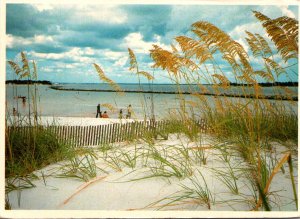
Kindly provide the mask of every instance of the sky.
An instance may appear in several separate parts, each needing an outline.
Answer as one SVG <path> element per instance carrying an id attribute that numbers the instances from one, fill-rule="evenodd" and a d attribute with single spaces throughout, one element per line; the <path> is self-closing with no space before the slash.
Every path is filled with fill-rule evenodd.
<path id="1" fill-rule="evenodd" d="M 122 5 L 94 4 L 7 4 L 6 13 L 6 59 L 20 62 L 20 52 L 24 50 L 29 60 L 35 60 L 38 67 L 38 79 L 61 83 L 101 83 L 93 63 L 99 64 L 109 78 L 119 83 L 136 83 L 137 79 L 129 70 L 128 47 L 133 50 L 137 58 L 140 69 L 155 74 L 155 83 L 170 83 L 166 72 L 152 69 L 153 62 L 150 57 L 149 50 L 155 44 L 165 49 L 170 49 L 170 45 L 176 36 L 185 35 L 191 36 L 190 25 L 198 21 L 208 21 L 229 34 L 231 38 L 242 44 L 251 57 L 253 57 L 245 39 L 245 30 L 267 36 L 261 25 L 253 15 L 252 10 L 261 12 L 271 18 L 276 18 L 282 16 L 288 16 L 298 19 L 298 6 L 276 5 L 169 5 L 141 5 L 126 4 Z M 281 81 L 298 81 L 298 65 L 293 67 L 296 73 L 288 77 L 282 76 Z M 15 76 L 7 64 L 6 80 L 14 79 Z M 225 67 L 224 71 L 230 80 L 232 76 L 230 69 Z M 219 58 L 220 63 L 224 62 Z"/>

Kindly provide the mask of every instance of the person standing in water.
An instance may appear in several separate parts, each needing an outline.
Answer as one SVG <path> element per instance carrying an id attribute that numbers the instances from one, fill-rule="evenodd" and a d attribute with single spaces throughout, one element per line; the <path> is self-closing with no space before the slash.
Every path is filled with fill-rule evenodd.
<path id="1" fill-rule="evenodd" d="M 129 119 L 131 118 L 132 112 L 132 107 L 130 103 L 129 106 L 127 108 L 127 113 L 126 118 Z"/>
<path id="2" fill-rule="evenodd" d="M 97 106 L 97 110 L 96 117 L 97 119 L 99 114 L 100 118 L 101 118 L 100 105 L 99 103 Z"/>
<path id="3" fill-rule="evenodd" d="M 17 111 L 14 107 L 13 110 L 13 116 L 17 116 Z"/>
<path id="4" fill-rule="evenodd" d="M 123 113 L 122 109 L 120 109 L 119 114 L 119 119 L 122 119 L 123 117 Z"/>

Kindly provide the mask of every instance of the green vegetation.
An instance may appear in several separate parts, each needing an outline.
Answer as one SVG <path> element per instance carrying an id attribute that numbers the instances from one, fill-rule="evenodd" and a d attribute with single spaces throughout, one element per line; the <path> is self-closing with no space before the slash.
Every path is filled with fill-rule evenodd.
<path id="1" fill-rule="evenodd" d="M 60 139 L 50 131 L 41 125 L 39 123 L 39 117 L 37 109 L 38 101 L 38 90 L 35 82 L 33 88 L 28 84 L 32 84 L 32 77 L 36 82 L 38 77 L 36 64 L 33 60 L 32 64 L 33 70 L 31 68 L 25 53 L 21 52 L 22 63 L 21 67 L 18 63 L 11 61 L 7 61 L 12 68 L 19 79 L 27 78 L 26 82 L 27 86 L 27 94 L 20 94 L 27 97 L 28 101 L 28 117 L 23 117 L 19 115 L 15 116 L 7 115 L 6 119 L 5 140 L 5 164 L 6 194 L 16 189 L 20 193 L 22 189 L 31 188 L 35 186 L 32 181 L 39 178 L 32 172 L 48 165 L 65 159 L 71 156 L 75 157 L 75 149 L 67 142 Z M 6 207 L 10 208 L 9 200 L 6 197 Z"/>
<path id="2" fill-rule="evenodd" d="M 235 156 L 242 159 L 247 165 L 244 171 L 252 185 L 255 202 L 255 210 L 262 208 L 267 211 L 271 210 L 269 199 L 269 187 L 274 175 L 281 168 L 293 151 L 297 153 L 298 131 L 297 125 L 298 115 L 290 111 L 289 107 L 294 102 L 278 102 L 272 103 L 266 100 L 261 100 L 262 91 L 259 80 L 263 80 L 267 83 L 274 83 L 282 73 L 289 77 L 289 68 L 281 67 L 278 61 L 274 60 L 274 54 L 280 55 L 283 61 L 297 62 L 298 54 L 298 45 L 297 41 L 298 31 L 298 20 L 286 17 L 281 17 L 273 20 L 258 12 L 253 12 L 255 16 L 263 25 L 278 51 L 272 51 L 271 47 L 266 39 L 258 34 L 254 34 L 246 31 L 248 36 L 247 41 L 255 59 L 263 60 L 262 70 L 255 70 L 252 66 L 248 55 L 242 45 L 232 39 L 224 32 L 212 24 L 202 21 L 197 22 L 192 25 L 191 30 L 195 37 L 180 36 L 175 38 L 179 48 L 172 45 L 172 51 L 165 50 L 154 44 L 150 54 L 155 63 L 154 66 L 168 71 L 170 78 L 177 83 L 183 80 L 188 84 L 196 84 L 205 92 L 202 81 L 214 84 L 214 93 L 221 95 L 209 100 L 204 96 L 194 92 L 195 100 L 192 104 L 194 113 L 197 110 L 208 123 L 211 129 L 210 134 L 220 142 L 230 142 L 230 148 L 226 149 Z M 229 89 L 232 83 L 228 78 L 223 67 L 214 60 L 216 55 L 221 55 L 231 68 L 235 83 L 245 85 L 241 87 L 243 95 L 247 95 L 246 90 L 251 86 L 254 90 L 253 99 L 229 98 L 222 94 L 223 90 Z M 217 177 L 234 193 L 238 195 L 239 191 L 234 173 L 229 161 L 226 173 L 217 170 Z M 277 156 L 274 142 L 279 142 L 286 145 L 286 150 L 291 151 L 279 161 L 273 158 Z M 184 116 L 183 121 L 190 121 L 186 106 L 188 102 L 183 95 L 179 95 L 182 101 L 182 108 L 180 114 Z M 286 87 L 273 87 L 274 95 L 278 94 L 276 89 L 285 90 L 288 97 L 291 93 Z M 189 128 L 188 132 L 180 130 L 190 136 L 194 128 Z M 294 189 L 295 202 L 297 203 L 296 193 Z M 291 182 L 293 182 L 295 177 L 291 176 Z M 224 149 L 221 153 L 227 153 Z M 194 93 L 191 86 L 191 93 Z"/>

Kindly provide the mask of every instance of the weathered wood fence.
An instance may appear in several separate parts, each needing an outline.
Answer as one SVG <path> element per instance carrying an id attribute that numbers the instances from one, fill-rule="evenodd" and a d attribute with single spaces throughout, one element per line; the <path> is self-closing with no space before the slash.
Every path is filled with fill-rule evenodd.
<path id="1" fill-rule="evenodd" d="M 75 146 L 88 146 L 106 144 L 117 142 L 121 142 L 134 139 L 142 138 L 145 133 L 153 131 L 157 134 L 163 135 L 166 128 L 171 122 L 164 120 L 162 121 L 157 121 L 153 122 L 147 121 L 141 121 L 122 123 L 117 123 L 101 125 L 93 126 L 39 126 L 38 128 L 42 130 L 46 130 L 50 133 L 57 137 L 58 140 L 67 142 L 72 144 Z M 25 137 L 29 135 L 34 127 L 7 127 L 7 135 L 11 132 L 18 132 L 19 136 Z M 198 125 L 199 128 L 203 133 L 208 127 L 204 120 L 199 120 Z"/>

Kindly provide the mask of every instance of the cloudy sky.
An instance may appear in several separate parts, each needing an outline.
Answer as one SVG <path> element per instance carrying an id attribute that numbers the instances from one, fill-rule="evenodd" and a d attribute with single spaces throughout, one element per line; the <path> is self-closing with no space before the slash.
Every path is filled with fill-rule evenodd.
<path id="1" fill-rule="evenodd" d="M 38 65 L 39 79 L 57 82 L 75 83 L 80 82 L 90 83 L 101 82 L 92 64 L 98 63 L 109 77 L 117 82 L 136 82 L 129 70 L 128 52 L 126 48 L 130 48 L 135 52 L 141 69 L 152 72 L 151 67 L 152 63 L 148 52 L 152 47 L 152 43 L 168 49 L 175 36 L 182 35 L 190 35 L 190 25 L 195 22 L 201 20 L 209 21 L 228 33 L 235 40 L 241 43 L 250 52 L 245 40 L 245 30 L 255 33 L 265 34 L 260 24 L 252 14 L 252 10 L 260 11 L 271 18 L 275 18 L 285 15 L 298 19 L 298 6 L 269 6 L 205 5 L 103 5 L 71 5 L 21 4 L 7 4 L 6 13 L 6 29 L 7 59 L 18 61 L 20 51 L 25 51 L 29 59 L 35 59 Z M 164 72 L 156 71 L 156 83 L 162 83 L 169 82 Z M 8 65 L 6 79 L 13 79 L 13 75 Z M 297 80 L 297 76 L 291 76 L 293 80 Z M 283 81 L 288 79 L 282 77 Z"/>

